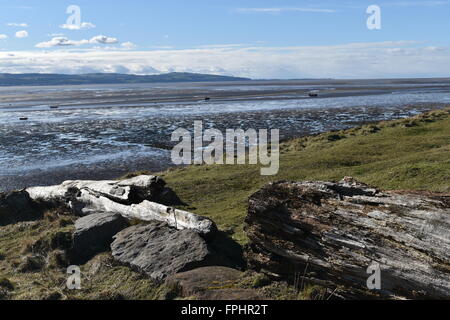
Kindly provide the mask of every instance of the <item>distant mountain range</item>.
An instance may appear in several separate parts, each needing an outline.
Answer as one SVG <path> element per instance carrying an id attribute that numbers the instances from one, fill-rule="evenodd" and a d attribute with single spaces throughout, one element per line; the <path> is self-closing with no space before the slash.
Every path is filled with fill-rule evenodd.
<path id="1" fill-rule="evenodd" d="M 151 75 L 134 75 L 110 73 L 98 73 L 74 75 L 62 74 L 42 74 L 38 73 L 20 74 L 16 74 L 0 73 L 0 86 L 34 86 L 57 85 L 70 85 L 93 84 L 115 84 L 138 83 L 158 83 L 181 82 L 207 82 L 230 81 L 244 81 L 252 79 L 226 76 L 190 73 L 181 73 L 176 72 L 167 74 Z"/>

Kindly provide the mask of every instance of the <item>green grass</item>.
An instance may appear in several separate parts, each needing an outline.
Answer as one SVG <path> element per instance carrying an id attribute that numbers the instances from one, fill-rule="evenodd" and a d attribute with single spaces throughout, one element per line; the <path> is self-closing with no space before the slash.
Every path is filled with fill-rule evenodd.
<path id="1" fill-rule="evenodd" d="M 441 192 L 450 192 L 450 109 L 435 111 L 410 119 L 382 122 L 361 127 L 288 141 L 281 146 L 280 165 L 279 173 L 274 176 L 260 176 L 259 166 L 243 165 L 212 165 L 192 166 L 175 170 L 170 170 L 161 174 L 169 185 L 187 205 L 188 210 L 212 218 L 220 228 L 232 234 L 234 239 L 242 244 L 246 242 L 243 227 L 248 197 L 268 182 L 282 180 L 322 180 L 337 181 L 346 176 L 351 176 L 361 181 L 383 189 L 411 189 Z"/>

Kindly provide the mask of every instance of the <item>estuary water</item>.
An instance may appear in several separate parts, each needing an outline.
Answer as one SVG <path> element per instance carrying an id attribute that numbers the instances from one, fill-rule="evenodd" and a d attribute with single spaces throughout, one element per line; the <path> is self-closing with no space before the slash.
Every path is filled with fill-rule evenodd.
<path id="1" fill-rule="evenodd" d="M 0 192 L 35 185 L 49 185 L 72 179 L 92 179 L 113 178 L 130 171 L 141 170 L 159 171 L 174 165 L 170 161 L 170 149 L 174 143 L 170 141 L 171 133 L 179 127 L 193 131 L 194 120 L 202 120 L 205 128 L 217 128 L 223 132 L 227 129 L 279 129 L 282 138 L 286 138 L 345 128 L 373 121 L 407 117 L 435 108 L 442 108 L 450 105 L 450 79 L 403 79 L 397 80 L 313 80 L 200 83 L 140 84 L 37 87 L 0 87 Z M 319 93 L 318 97 L 309 97 L 311 90 Z"/>

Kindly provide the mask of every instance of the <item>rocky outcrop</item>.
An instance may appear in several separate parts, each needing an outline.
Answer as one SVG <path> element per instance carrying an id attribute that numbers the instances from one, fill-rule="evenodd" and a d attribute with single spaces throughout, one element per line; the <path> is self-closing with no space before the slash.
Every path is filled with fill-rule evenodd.
<path id="1" fill-rule="evenodd" d="M 29 188 L 25 190 L 33 201 L 49 206 L 63 205 L 69 207 L 75 214 L 84 216 L 96 213 L 106 213 L 119 214 L 128 219 L 136 219 L 144 221 L 159 221 L 164 222 L 180 230 L 191 229 L 206 236 L 214 236 L 217 230 L 216 226 L 212 220 L 186 211 L 176 209 L 154 201 L 160 201 L 164 203 L 181 201 L 170 189 L 165 187 L 165 183 L 160 177 L 152 176 L 139 176 L 130 179 L 115 181 L 67 181 L 57 186 Z"/>
<path id="2" fill-rule="evenodd" d="M 108 213 L 99 213 L 97 214 L 92 214 L 78 219 L 75 223 L 75 230 L 73 234 L 73 243 L 72 252 L 78 259 L 89 258 L 102 251 L 109 250 L 109 246 L 113 240 L 113 236 L 122 230 L 129 226 L 129 222 L 123 217 L 121 215 Z"/>
<path id="3" fill-rule="evenodd" d="M 162 204 L 182 202 L 171 189 L 165 187 L 165 183 L 161 178 L 153 176 L 139 176 L 131 179 L 115 181 L 67 181 L 57 186 L 29 188 L 3 197 L 0 203 L 10 219 L 3 219 L 7 222 L 36 217 L 37 210 L 48 211 L 47 217 L 51 219 L 60 213 L 77 216 L 74 227 L 60 232 L 61 236 L 52 235 L 47 246 L 47 239 L 38 242 L 45 249 L 38 252 L 43 256 L 29 256 L 22 264 L 22 272 L 32 272 L 39 269 L 41 260 L 54 266 L 61 267 L 71 264 L 82 265 L 99 253 L 111 249 L 112 259 L 118 262 L 127 265 L 159 282 L 174 274 L 208 266 L 226 266 L 240 269 L 246 266 L 242 256 L 242 247 L 232 240 L 226 233 L 218 231 L 214 222 L 205 217 Z M 226 293 L 231 297 L 251 297 L 252 291 L 240 290 Z M 225 294 L 219 290 L 206 293 L 217 297 Z M 72 225 L 74 217 L 68 219 Z M 150 200 L 157 200 L 164 203 L 158 203 Z"/>
<path id="4" fill-rule="evenodd" d="M 138 225 L 130 227 L 120 232 L 114 236 L 114 240 L 111 245 L 112 256 L 118 261 L 129 266 L 138 271 L 145 273 L 153 279 L 159 281 L 164 279 L 168 276 L 176 273 L 190 270 L 198 267 L 215 265 L 221 262 L 220 256 L 210 249 L 205 239 L 196 232 L 190 229 L 178 230 L 170 227 L 164 223 L 154 222 L 146 225 Z"/>
<path id="5" fill-rule="evenodd" d="M 6 225 L 24 221 L 29 221 L 41 218 L 42 217 L 42 213 L 39 208 L 30 197 L 28 193 L 24 191 L 15 191 L 10 193 L 2 194 L 0 192 L 0 226 L 4 226 Z"/>
<path id="6" fill-rule="evenodd" d="M 250 198 L 245 230 L 250 240 L 246 255 L 250 267 L 273 276 L 286 278 L 294 281 L 309 282 L 349 288 L 349 296 L 356 296 L 368 292 L 367 281 L 378 265 L 380 269 L 381 290 L 376 290 L 377 295 L 416 298 L 422 297 L 444 299 L 450 297 L 450 195 L 415 192 L 381 191 L 357 182 L 349 177 L 338 183 L 324 182 L 282 182 L 269 184 Z M 367 271 L 371 264 L 374 269 Z"/>
<path id="7" fill-rule="evenodd" d="M 204 267 L 189 271 L 180 273 L 170 276 L 166 280 L 166 285 L 175 289 L 179 296 L 186 298 L 192 298 L 200 300 L 260 300 L 264 298 L 254 289 L 238 288 L 239 284 L 244 278 L 244 273 L 238 270 L 226 267 L 218 266 Z"/>

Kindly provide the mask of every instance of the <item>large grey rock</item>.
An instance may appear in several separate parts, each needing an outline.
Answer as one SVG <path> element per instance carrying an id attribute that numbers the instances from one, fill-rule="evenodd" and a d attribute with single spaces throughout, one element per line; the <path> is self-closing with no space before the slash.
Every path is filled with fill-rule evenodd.
<path id="1" fill-rule="evenodd" d="M 168 276 L 176 273 L 186 271 L 199 267 L 213 265 L 220 260 L 217 256 L 208 246 L 205 240 L 195 231 L 188 229 L 179 230 L 169 227 L 167 224 L 159 222 L 153 222 L 146 225 L 138 225 L 127 228 L 114 236 L 114 240 L 111 246 L 112 254 L 115 259 L 120 262 L 128 265 L 134 269 L 146 274 L 155 280 L 163 280 Z"/>
<path id="2" fill-rule="evenodd" d="M 128 221 L 119 214 L 103 213 L 96 214 L 92 214 L 78 219 L 75 223 L 75 230 L 73 236 L 73 245 L 72 252 L 78 257 L 88 258 L 97 253 L 109 249 L 109 244 L 113 241 L 113 236 L 125 228 L 129 226 Z"/>
<path id="3" fill-rule="evenodd" d="M 250 197 L 245 229 L 250 242 L 245 254 L 250 267 L 268 274 L 290 279 L 305 275 L 304 281 L 330 283 L 332 287 L 338 285 L 347 286 L 356 294 L 367 292 L 368 267 L 377 263 L 381 270 L 381 289 L 372 291 L 384 296 L 397 296 L 411 298 L 450 298 L 450 194 L 434 194 L 429 192 L 411 191 L 381 191 L 358 182 L 349 177 L 338 183 L 328 182 L 282 182 L 270 184 Z"/>
<path id="4" fill-rule="evenodd" d="M 23 221 L 28 221 L 37 219 L 41 217 L 42 213 L 37 204 L 34 203 L 27 192 L 23 191 L 16 191 L 8 193 L 0 193 L 0 226 L 11 224 Z"/>

